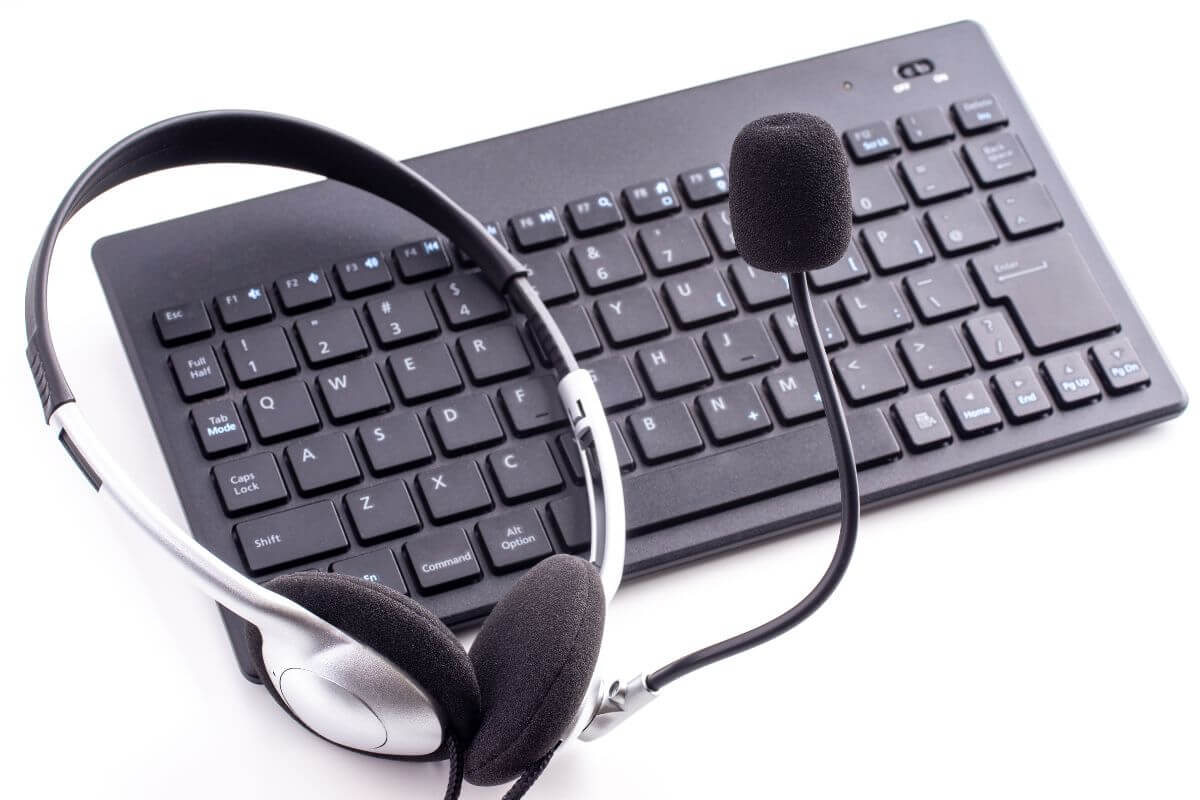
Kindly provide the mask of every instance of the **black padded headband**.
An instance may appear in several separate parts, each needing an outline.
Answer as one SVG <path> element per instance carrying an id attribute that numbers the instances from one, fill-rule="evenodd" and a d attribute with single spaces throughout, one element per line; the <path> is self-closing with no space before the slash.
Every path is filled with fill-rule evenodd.
<path id="1" fill-rule="evenodd" d="M 74 400 L 49 335 L 47 307 L 48 272 L 54 245 L 62 228 L 85 205 L 109 189 L 134 178 L 173 167 L 224 162 L 284 167 L 322 175 L 378 196 L 423 219 L 468 252 L 497 291 L 508 294 L 533 324 L 534 333 L 560 373 L 576 368 L 571 351 L 553 326 L 547 324 L 548 314 L 527 280 L 516 280 L 529 272 L 517 259 L 494 240 L 474 217 L 410 168 L 357 141 L 326 128 L 294 118 L 262 112 L 240 111 L 209 111 L 184 115 L 153 124 L 117 143 L 88 167 L 62 200 L 44 234 L 32 264 L 26 291 L 27 356 L 40 394 L 47 422 L 57 408 Z"/>

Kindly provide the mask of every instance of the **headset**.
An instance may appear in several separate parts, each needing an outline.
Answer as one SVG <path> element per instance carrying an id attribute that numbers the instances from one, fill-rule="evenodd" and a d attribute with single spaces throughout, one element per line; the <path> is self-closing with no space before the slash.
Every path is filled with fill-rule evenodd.
<path id="1" fill-rule="evenodd" d="M 251 111 L 210 111 L 179 116 L 146 127 L 111 147 L 78 177 L 48 224 L 31 266 L 26 295 L 27 356 L 40 395 L 46 422 L 95 489 L 110 498 L 212 599 L 246 621 L 250 650 L 267 691 L 288 713 L 315 734 L 338 745 L 372 755 L 411 760 L 450 759 L 450 796 L 457 795 L 463 778 L 483 786 L 520 779 L 507 796 L 523 795 L 562 742 L 600 737 L 651 701 L 662 687 L 688 672 L 771 639 L 809 616 L 836 587 L 853 551 L 859 515 L 858 488 L 845 417 L 812 313 L 806 278 L 789 281 L 802 333 L 826 407 L 843 491 L 842 526 L 835 555 L 821 581 L 799 604 L 769 622 L 626 681 L 605 681 L 596 670 L 604 635 L 606 608 L 620 586 L 625 554 L 625 510 L 619 465 L 609 425 L 590 373 L 577 364 L 565 339 L 528 279 L 529 271 L 465 210 L 407 166 L 332 130 L 290 117 Z M 60 229 L 85 205 L 109 189 L 134 178 L 173 167 L 223 162 L 277 166 L 315 173 L 371 193 L 422 219 L 469 253 L 491 285 L 523 314 L 552 366 L 585 476 L 591 543 L 588 558 L 552 555 L 527 572 L 487 617 L 469 653 L 446 626 L 418 602 L 386 586 L 335 573 L 309 571 L 280 576 L 260 586 L 205 549 L 146 496 L 95 436 L 71 391 L 55 351 L 48 323 L 48 272 Z M 814 117 L 795 115 L 806 131 L 817 125 L 816 144 L 830 151 L 821 157 L 842 160 L 828 204 L 849 231 L 849 191 L 845 157 L 831 127 Z"/>

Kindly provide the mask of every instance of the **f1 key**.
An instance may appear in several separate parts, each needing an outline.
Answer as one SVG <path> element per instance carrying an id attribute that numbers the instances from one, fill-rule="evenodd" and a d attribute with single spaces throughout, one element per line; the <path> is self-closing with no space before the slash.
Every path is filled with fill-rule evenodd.
<path id="1" fill-rule="evenodd" d="M 991 303 L 1004 302 L 1034 351 L 1043 352 L 1098 336 L 1117 329 L 1118 323 L 1109 305 L 1071 238 L 1065 232 L 971 258 L 969 265 L 984 296 Z"/>

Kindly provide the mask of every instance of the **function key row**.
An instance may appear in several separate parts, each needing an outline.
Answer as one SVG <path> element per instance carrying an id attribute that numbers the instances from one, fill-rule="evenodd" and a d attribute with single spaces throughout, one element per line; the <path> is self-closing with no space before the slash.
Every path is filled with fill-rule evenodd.
<path id="1" fill-rule="evenodd" d="M 876 121 L 844 131 L 843 138 L 852 158 L 859 163 L 864 163 L 899 153 L 902 148 L 890 125 L 882 121 Z M 941 109 L 932 107 L 905 114 L 896 120 L 896 124 L 906 144 L 913 150 L 938 144 L 954 138 L 955 133 Z M 952 103 L 950 113 L 959 131 L 965 135 L 973 135 L 1005 125 L 1008 121 L 1007 116 L 994 96 L 989 94 L 965 99 Z"/>

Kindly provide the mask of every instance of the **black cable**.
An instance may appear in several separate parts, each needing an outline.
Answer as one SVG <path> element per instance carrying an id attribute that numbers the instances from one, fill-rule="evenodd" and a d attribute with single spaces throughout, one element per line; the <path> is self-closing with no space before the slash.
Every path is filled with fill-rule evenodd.
<path id="1" fill-rule="evenodd" d="M 530 766 L 526 770 L 504 795 L 502 800 L 520 800 L 538 779 L 544 771 L 558 748 L 557 744 L 550 751 Z"/>
<path id="2" fill-rule="evenodd" d="M 798 625 L 819 608 L 836 589 L 850 562 L 856 541 L 860 514 L 859 484 L 849 432 L 841 400 L 813 311 L 807 273 L 790 276 L 789 283 L 800 331 L 828 422 L 840 482 L 841 504 L 841 527 L 834 555 L 822 578 L 810 592 L 793 607 L 771 620 L 745 632 L 691 653 L 660 668 L 646 678 L 646 686 L 654 691 L 691 672 L 766 642 Z"/>
<path id="3" fill-rule="evenodd" d="M 449 767 L 448 780 L 444 800 L 459 800 L 462 788 L 464 773 L 464 767 L 459 747 L 457 741 L 452 735 L 447 738 Z"/>

